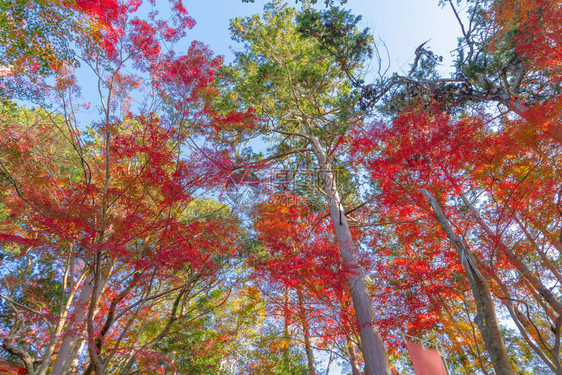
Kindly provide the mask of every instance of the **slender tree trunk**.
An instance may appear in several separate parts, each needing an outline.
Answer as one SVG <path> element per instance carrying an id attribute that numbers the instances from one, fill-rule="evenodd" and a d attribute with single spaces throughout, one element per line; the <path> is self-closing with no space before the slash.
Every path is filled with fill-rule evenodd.
<path id="1" fill-rule="evenodd" d="M 527 331 L 534 330 L 534 326 L 524 313 L 521 312 L 515 304 L 514 304 L 508 289 L 498 277 L 495 277 L 496 282 L 502 291 L 505 297 L 503 299 L 510 314 L 522 337 L 527 343 L 529 346 L 546 365 L 557 375 L 562 375 L 562 368 L 558 367 L 545 353 L 552 355 L 549 348 L 545 345 L 543 339 L 539 336 L 538 340 L 532 335 L 534 334 Z M 560 365 L 558 361 L 558 366 Z"/>
<path id="2" fill-rule="evenodd" d="M 79 358 L 80 354 L 84 348 L 85 344 L 85 340 L 81 340 L 77 342 L 76 342 L 73 347 L 72 349 L 71 356 L 73 358 L 68 368 L 67 374 L 69 375 L 76 374 L 79 363 Z"/>
<path id="3" fill-rule="evenodd" d="M 352 299 L 361 340 L 361 349 L 365 363 L 365 374 L 370 375 L 390 375 L 390 370 L 383 342 L 378 327 L 375 322 L 375 314 L 371 298 L 368 292 L 363 271 L 359 262 L 357 251 L 345 215 L 345 211 L 342 205 L 337 186 L 336 178 L 326 155 L 317 137 L 311 135 L 312 147 L 317 160 L 324 183 L 327 196 L 329 210 L 341 253 L 343 265 Z"/>
<path id="4" fill-rule="evenodd" d="M 283 351 L 283 355 L 289 368 L 291 367 L 290 355 L 291 337 L 289 331 L 289 324 L 290 319 L 289 306 L 289 289 L 287 288 L 285 293 L 284 306 L 284 321 L 283 338 L 285 342 L 284 350 Z"/>
<path id="5" fill-rule="evenodd" d="M 156 337 L 144 344 L 141 348 L 136 350 L 129 358 L 125 364 L 119 374 L 127 375 L 131 372 L 136 361 L 137 355 L 144 352 L 150 350 L 153 346 L 157 344 L 166 337 L 172 327 L 173 323 L 183 314 L 178 315 L 178 309 L 181 309 L 180 304 L 183 297 L 188 291 L 189 284 L 184 288 L 180 290 L 173 304 L 168 321 L 164 327 Z M 136 319 L 136 316 L 139 310 L 135 314 L 131 319 Z M 175 354 L 173 359 L 175 362 Z"/>
<path id="6" fill-rule="evenodd" d="M 310 332 L 309 328 L 304 304 L 304 300 L 302 294 L 302 287 L 299 286 L 297 289 L 297 293 L 299 306 L 299 311 L 303 332 L 305 346 L 305 350 L 307 357 L 308 367 L 310 375 L 317 375 L 317 369 L 316 371 L 315 361 L 310 338 Z"/>
<path id="7" fill-rule="evenodd" d="M 448 220 L 434 196 L 426 190 L 422 188 L 421 192 L 428 200 L 434 212 L 444 231 L 459 255 L 469 280 L 477 308 L 477 313 L 476 322 L 482 335 L 487 350 L 490 356 L 492 364 L 497 375 L 513 375 L 514 373 L 508 356 L 507 351 L 495 311 L 495 307 L 491 298 L 488 282 L 479 271 L 472 252 L 465 242 L 454 233 Z"/>
<path id="8" fill-rule="evenodd" d="M 177 375 L 177 371 L 175 369 L 175 361 L 177 354 L 177 352 L 176 351 L 172 351 L 169 356 L 169 364 L 166 369 L 165 375 Z"/>
<path id="9" fill-rule="evenodd" d="M 15 356 L 19 357 L 24 364 L 26 374 L 32 375 L 36 375 L 35 357 L 30 354 L 27 350 L 17 347 L 13 345 L 15 336 L 18 330 L 20 323 L 19 313 L 17 309 L 12 305 L 8 301 L 8 306 L 13 310 L 14 314 L 14 319 L 13 324 L 7 337 L 2 340 L 2 348 L 7 352 Z"/>
<path id="10" fill-rule="evenodd" d="M 71 321 L 64 337 L 51 372 L 52 375 L 65 375 L 72 364 L 78 355 L 77 347 L 81 349 L 84 338 L 85 329 L 83 325 L 88 307 L 88 302 L 92 292 L 93 286 L 93 276 L 89 274 L 84 281 L 84 285 L 76 301 L 76 306 L 72 314 Z"/>
<path id="11" fill-rule="evenodd" d="M 352 371 L 352 375 L 361 375 L 358 358 L 357 359 L 357 354 L 355 349 L 355 345 L 352 341 L 348 339 L 348 347 L 347 347 Z"/>
<path id="12" fill-rule="evenodd" d="M 326 370 L 325 375 L 329 375 L 330 370 L 332 362 L 333 362 L 333 353 L 330 349 L 330 353 L 328 361 L 326 368 Z"/>
<path id="13" fill-rule="evenodd" d="M 461 198 L 470 210 L 472 215 L 491 240 L 496 244 L 520 273 L 545 300 L 559 316 L 562 311 L 562 304 L 550 289 L 545 286 L 540 279 L 536 277 L 533 273 L 507 245 L 503 241 L 500 236 L 495 235 L 483 219 L 472 203 L 461 193 Z"/>

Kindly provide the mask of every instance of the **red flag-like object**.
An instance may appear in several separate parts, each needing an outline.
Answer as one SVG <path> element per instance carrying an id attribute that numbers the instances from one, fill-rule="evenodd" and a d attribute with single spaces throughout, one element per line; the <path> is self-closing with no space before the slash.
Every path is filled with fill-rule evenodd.
<path id="1" fill-rule="evenodd" d="M 406 346 L 411 357 L 416 375 L 448 375 L 442 359 L 438 352 L 424 347 L 411 341 L 405 340 Z"/>

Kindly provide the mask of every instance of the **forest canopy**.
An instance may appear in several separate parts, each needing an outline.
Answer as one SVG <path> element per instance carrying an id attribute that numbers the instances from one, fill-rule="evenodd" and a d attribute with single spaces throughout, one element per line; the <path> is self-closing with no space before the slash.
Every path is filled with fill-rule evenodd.
<path id="1" fill-rule="evenodd" d="M 228 63 L 202 42 L 189 40 L 195 23 L 182 0 L 157 1 L 87 0 L 17 0 L 0 6 L 0 374 L 168 374 L 412 374 L 421 369 L 405 348 L 408 341 L 436 350 L 438 363 L 451 374 L 561 374 L 562 286 L 562 90 L 562 2 L 555 0 L 437 0 L 458 23 L 460 33 L 453 71 L 445 77 L 439 68 L 443 51 L 432 52 L 430 41 L 419 45 L 407 70 L 387 73 L 382 65 L 385 47 L 343 1 L 270 1 L 261 13 L 230 20 L 234 59 Z"/>

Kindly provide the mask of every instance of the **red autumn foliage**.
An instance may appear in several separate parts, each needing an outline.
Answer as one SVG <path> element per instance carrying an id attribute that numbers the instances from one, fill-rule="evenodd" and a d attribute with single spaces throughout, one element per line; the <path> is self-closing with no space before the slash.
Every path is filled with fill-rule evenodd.
<path id="1" fill-rule="evenodd" d="M 562 11 L 558 0 L 514 0 L 498 2 L 494 7 L 491 16 L 499 27 L 499 36 L 514 32 L 513 40 L 516 50 L 523 58 L 528 67 L 533 70 L 542 70 L 558 83 L 562 77 L 561 73 L 562 63 Z"/>
<path id="2" fill-rule="evenodd" d="M 256 219 L 254 225 L 259 239 L 264 246 L 263 253 L 254 254 L 250 259 L 257 279 L 270 286 L 262 291 L 270 298 L 270 313 L 283 319 L 288 324 L 297 326 L 302 331 L 311 336 L 315 346 L 326 349 L 335 347 L 345 348 L 357 334 L 345 273 L 342 267 L 337 245 L 334 241 L 331 225 L 322 212 L 313 212 L 304 198 L 293 194 L 285 193 L 281 195 L 274 195 L 270 201 L 261 204 L 255 208 Z M 266 292 L 267 288 L 277 292 Z"/>

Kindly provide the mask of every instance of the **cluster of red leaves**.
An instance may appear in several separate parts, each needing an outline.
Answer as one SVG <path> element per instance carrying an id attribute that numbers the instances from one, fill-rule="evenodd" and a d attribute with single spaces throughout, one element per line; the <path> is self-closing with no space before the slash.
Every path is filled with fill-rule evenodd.
<path id="1" fill-rule="evenodd" d="M 160 54 L 160 39 L 170 42 L 176 42 L 185 35 L 185 30 L 194 26 L 195 22 L 188 14 L 181 0 L 171 0 L 172 5 L 171 9 L 172 15 L 169 21 L 156 20 L 157 11 L 151 12 L 150 20 L 142 20 L 137 17 L 130 17 L 133 13 L 137 12 L 143 3 L 142 0 L 121 1 L 117 0 L 99 0 L 93 1 L 85 0 L 63 2 L 62 5 L 76 10 L 98 23 L 97 31 L 101 39 L 102 45 L 109 56 L 115 59 L 118 57 L 116 47 L 118 41 L 126 31 L 130 41 L 129 49 L 136 49 L 138 53 L 137 62 L 141 61 L 141 56 L 150 61 Z M 155 6 L 155 0 L 150 0 L 150 5 Z"/>
<path id="2" fill-rule="evenodd" d="M 7 375 L 24 375 L 27 373 L 25 369 L 26 368 L 11 365 L 4 360 L 0 358 L 0 374 Z"/>
<path id="3" fill-rule="evenodd" d="M 385 332 L 402 331 L 406 330 L 411 334 L 416 335 L 432 329 L 441 319 L 441 311 L 443 307 L 443 301 L 455 296 L 460 288 L 467 288 L 466 282 L 459 282 L 463 269 L 459 263 L 457 254 L 452 251 L 436 227 L 422 233 L 421 227 L 425 226 L 434 227 L 431 222 L 425 220 L 409 225 L 405 224 L 398 227 L 395 238 L 396 244 L 385 243 L 378 236 L 370 243 L 384 259 L 377 263 L 373 271 L 376 275 L 375 282 L 372 289 L 377 308 L 382 313 L 377 322 Z M 413 239 L 414 233 L 419 233 L 417 237 Z"/>
<path id="4" fill-rule="evenodd" d="M 257 262 L 255 266 L 273 274 L 275 279 L 282 281 L 287 287 L 293 288 L 310 282 L 311 286 L 320 284 L 324 282 L 333 284 L 326 288 L 343 287 L 345 279 L 341 267 L 333 267 L 340 264 L 339 255 L 336 244 L 326 234 L 331 232 L 326 220 L 322 220 L 323 214 L 310 212 L 310 207 L 302 197 L 295 197 L 294 204 L 286 204 L 287 200 L 280 200 L 274 199 L 258 206 L 255 210 L 256 217 L 255 228 L 258 234 L 258 238 L 264 245 L 267 250 L 268 256 L 267 262 Z M 322 221 L 315 229 L 313 225 L 319 221 Z"/>
<path id="5" fill-rule="evenodd" d="M 137 10 L 141 4 L 143 0 L 132 0 L 129 4 L 121 3 L 116 0 L 97 0 L 93 1 L 87 0 L 80 0 L 66 1 L 62 0 L 62 5 L 68 7 L 78 10 L 86 15 L 95 19 L 107 26 L 111 26 L 117 23 L 122 16 L 131 8 L 133 12 Z"/>
<path id="6" fill-rule="evenodd" d="M 524 118 L 515 120 L 504 119 L 488 127 L 484 117 L 467 115 L 454 118 L 433 108 L 415 106 L 404 112 L 390 124 L 376 123 L 354 139 L 352 160 L 365 166 L 370 176 L 382 190 L 377 199 L 377 220 L 393 226 L 374 231 L 372 245 L 380 257 L 375 266 L 379 280 L 373 287 L 375 298 L 386 316 L 380 323 L 383 329 L 403 330 L 405 325 L 409 333 L 420 334 L 437 329 L 450 330 L 449 335 L 460 328 L 446 319 L 456 319 L 449 312 L 448 303 L 466 299 L 463 292 L 469 289 L 457 255 L 434 218 L 432 211 L 420 190 L 427 189 L 437 198 L 455 230 L 466 238 L 481 262 L 481 270 L 490 279 L 508 286 L 513 294 L 525 299 L 530 295 L 528 288 L 510 280 L 509 276 L 516 266 L 504 255 L 507 248 L 523 260 L 537 245 L 548 250 L 560 245 L 556 235 L 560 225 L 560 184 L 558 175 L 562 143 L 558 139 L 560 98 L 555 96 L 551 100 L 528 109 Z M 462 193 L 481 198 L 478 210 L 496 232 L 492 237 L 483 231 L 459 198 Z M 547 261 L 539 277 L 552 278 Z M 526 242 L 529 236 L 520 225 L 533 232 L 534 241 Z M 492 281 L 491 288 L 498 288 Z"/>
<path id="7" fill-rule="evenodd" d="M 156 29 L 146 21 L 138 19 L 134 19 L 131 23 L 130 39 L 131 43 L 130 48 L 140 52 L 135 56 L 137 61 L 147 61 L 154 62 L 161 52 L 160 46 L 156 34 Z"/>
<path id="8" fill-rule="evenodd" d="M 392 226 L 387 229 L 379 229 L 372 237 L 371 246 L 377 251 L 376 273 L 373 291 L 382 316 L 379 322 L 384 331 L 402 330 L 406 328 L 412 334 L 419 334 L 434 327 L 439 322 L 444 301 L 457 295 L 459 290 L 467 288 L 466 280 L 462 278 L 463 268 L 441 229 L 436 223 L 426 200 L 419 190 L 428 189 L 444 202 L 474 187 L 477 183 L 465 173 L 474 170 L 485 160 L 483 154 L 487 144 L 484 122 L 479 117 L 452 119 L 449 115 L 434 108 L 430 110 L 420 105 L 404 112 L 389 125 L 378 122 L 354 139 L 353 159 L 366 167 L 371 177 L 380 187 L 381 193 L 377 198 L 378 221 Z M 465 218 L 444 207 L 462 229 L 468 224 Z"/>
<path id="9" fill-rule="evenodd" d="M 203 43 L 193 41 L 185 55 L 177 56 L 172 52 L 166 55 L 159 63 L 158 67 L 155 67 L 155 87 L 164 98 L 169 99 L 173 98 L 174 102 L 173 106 L 178 110 L 194 105 L 199 100 L 205 98 L 205 94 L 214 81 L 216 71 L 222 64 L 222 58 L 214 55 Z"/>
<path id="10" fill-rule="evenodd" d="M 38 125 L 23 131 L 8 127 L 4 128 L 2 146 L 14 159 L 9 163 L 15 167 L 9 172 L 18 177 L 19 192 L 7 199 L 6 204 L 11 215 L 20 216 L 25 212 L 25 219 L 33 230 L 23 234 L 5 232 L 3 240 L 38 245 L 48 251 L 56 251 L 53 247 L 70 243 L 76 244 L 81 251 L 92 252 L 103 250 L 117 257 L 131 260 L 137 258 L 130 244 L 149 235 L 158 246 L 145 249 L 137 261 L 139 267 L 159 267 L 175 269 L 186 263 L 193 264 L 197 267 L 208 267 L 210 259 L 209 245 L 215 251 L 230 252 L 232 239 L 224 238 L 217 242 L 207 235 L 229 223 L 189 222 L 177 217 L 170 217 L 161 214 L 173 206 L 180 208 L 191 202 L 190 192 L 197 188 L 208 171 L 193 168 L 193 163 L 177 159 L 177 155 L 170 146 L 181 138 L 172 128 L 164 126 L 155 118 L 140 117 L 127 120 L 133 122 L 138 126 L 126 132 L 120 132 L 118 124 L 112 125 L 114 134 L 109 143 L 111 181 L 104 193 L 103 172 L 106 168 L 104 151 L 100 151 L 100 158 L 89 162 L 89 169 L 80 170 L 79 160 L 71 160 L 77 164 L 61 165 L 59 150 L 53 143 L 52 132 L 48 127 Z M 110 205 L 105 223 L 104 241 L 98 241 L 101 229 L 104 194 Z M 42 146 L 30 147 L 40 141 Z"/>
<path id="11" fill-rule="evenodd" d="M 206 111 L 207 115 L 211 118 L 210 129 L 217 134 L 225 130 L 239 130 L 237 131 L 253 129 L 257 123 L 258 119 L 253 108 L 249 108 L 244 112 L 230 112 L 223 116 L 219 116 L 212 111 L 208 110 Z"/>
<path id="12" fill-rule="evenodd" d="M 530 68 L 545 71 L 554 69 L 559 73 L 552 77 L 557 83 L 561 80 L 560 70 L 562 66 L 562 11 L 559 0 L 513 0 L 497 2 L 493 10 L 493 16 L 499 27 L 499 36 L 512 30 L 517 30 L 514 39 L 516 51 L 523 57 Z"/>
<path id="13" fill-rule="evenodd" d="M 256 216 L 254 227 L 264 247 L 265 253 L 253 255 L 250 260 L 258 279 L 270 284 L 274 290 L 283 290 L 300 294 L 303 300 L 299 303 L 294 296 L 290 302 L 285 299 L 287 295 L 271 296 L 270 313 L 282 317 L 287 324 L 294 324 L 302 330 L 302 308 L 306 311 L 305 319 L 312 336 L 319 339 L 317 345 L 325 347 L 340 341 L 347 343 L 347 338 L 352 336 L 355 328 L 352 309 L 347 288 L 346 275 L 341 264 L 340 254 L 330 223 L 323 212 L 313 212 L 307 201 L 299 196 L 287 193 L 284 199 L 273 199 L 257 206 L 254 211 Z"/>
<path id="14" fill-rule="evenodd" d="M 389 190 L 396 189 L 392 185 L 402 186 L 417 197 L 421 196 L 415 190 L 433 185 L 436 191 L 451 189 L 456 192 L 466 191 L 470 186 L 462 172 L 476 164 L 481 163 L 482 157 L 479 153 L 483 146 L 485 131 L 483 122 L 480 118 L 468 117 L 455 121 L 446 113 L 438 111 L 436 106 L 432 111 L 422 106 L 415 106 L 409 110 L 404 112 L 389 126 L 383 123 L 376 123 L 354 139 L 352 157 L 356 162 L 366 166 L 374 179 Z"/>

